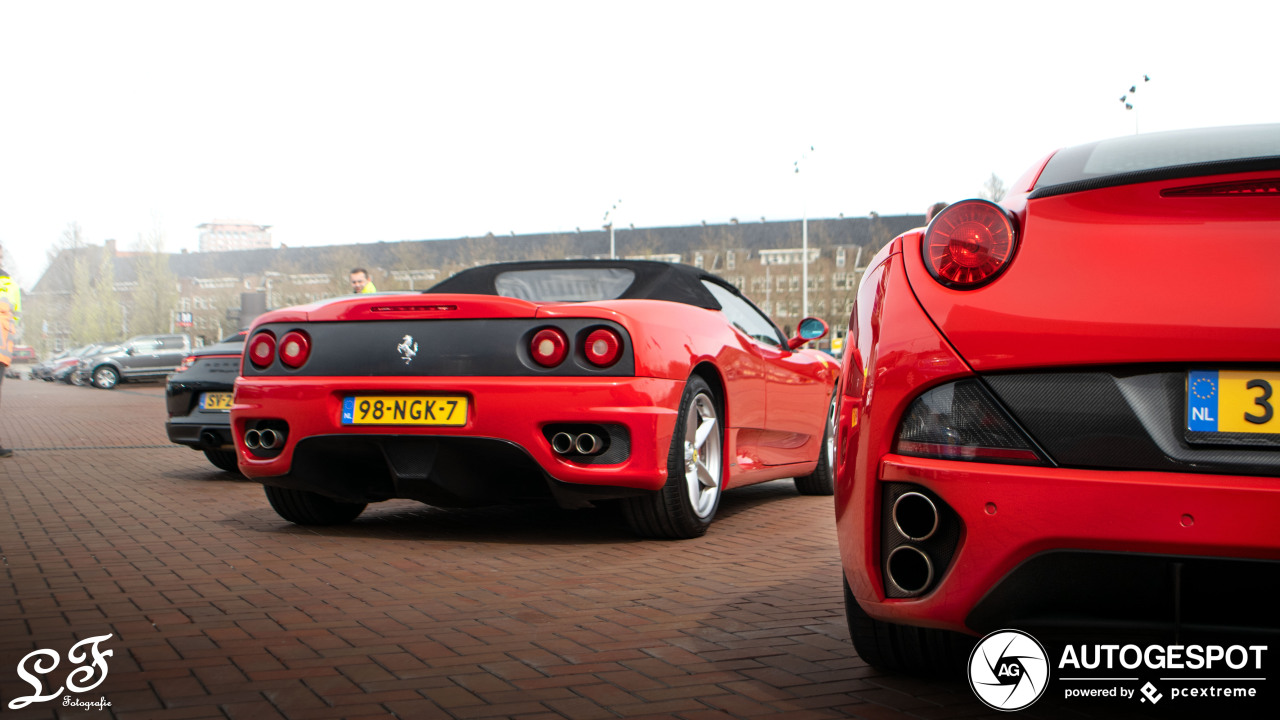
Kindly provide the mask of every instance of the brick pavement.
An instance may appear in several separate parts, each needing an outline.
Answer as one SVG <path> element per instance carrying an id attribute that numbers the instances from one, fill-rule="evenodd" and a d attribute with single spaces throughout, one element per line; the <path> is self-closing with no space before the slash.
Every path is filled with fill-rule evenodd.
<path id="1" fill-rule="evenodd" d="M 881 675 L 861 662 L 846 638 L 830 498 L 798 497 L 788 480 L 729 492 L 707 537 L 681 542 L 639 541 L 608 511 L 532 507 L 445 511 L 401 500 L 371 507 L 354 525 L 322 530 L 294 527 L 275 516 L 258 485 L 216 470 L 198 453 L 166 442 L 161 385 L 125 385 L 114 391 L 10 380 L 5 383 L 0 436 L 18 455 L 0 463 L 0 714 L 6 717 L 231 718 L 459 718 L 595 719 L 602 718 L 863 718 L 874 720 L 992 716 L 962 684 Z M 109 675 L 80 701 L 107 700 L 110 709 L 63 707 L 60 699 L 11 711 L 7 702 L 33 691 L 15 672 L 22 656 L 41 648 L 65 655 L 77 640 L 110 633 Z M 48 676 L 56 686 L 73 666 L 65 660 Z M 1031 718 L 1069 716 L 1046 705 Z"/>

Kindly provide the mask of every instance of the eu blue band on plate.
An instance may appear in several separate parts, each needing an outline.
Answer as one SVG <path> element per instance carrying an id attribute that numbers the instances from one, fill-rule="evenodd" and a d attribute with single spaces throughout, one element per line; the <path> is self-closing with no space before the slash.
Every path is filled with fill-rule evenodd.
<path id="1" fill-rule="evenodd" d="M 341 422 L 344 424 L 352 424 L 354 421 L 355 397 L 346 397 L 343 402 L 343 406 Z"/>
<path id="2" fill-rule="evenodd" d="M 1193 370 L 1188 373 L 1187 400 L 1187 415 L 1188 429 L 1192 431 L 1213 432 L 1218 431 L 1218 396 L 1219 380 L 1217 371 L 1209 371 Z"/>

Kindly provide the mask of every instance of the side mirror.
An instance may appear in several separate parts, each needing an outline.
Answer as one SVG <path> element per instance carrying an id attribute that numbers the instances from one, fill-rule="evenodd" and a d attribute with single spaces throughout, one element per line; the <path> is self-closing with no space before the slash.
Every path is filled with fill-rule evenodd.
<path id="1" fill-rule="evenodd" d="M 828 325 L 821 319 L 814 317 L 807 317 L 799 323 L 796 336 L 788 340 L 788 349 L 796 350 L 808 342 L 820 339 L 826 336 L 829 331 Z"/>
<path id="2" fill-rule="evenodd" d="M 131 345 L 126 350 L 126 354 L 131 356 L 135 354 L 137 350 L 136 347 Z"/>

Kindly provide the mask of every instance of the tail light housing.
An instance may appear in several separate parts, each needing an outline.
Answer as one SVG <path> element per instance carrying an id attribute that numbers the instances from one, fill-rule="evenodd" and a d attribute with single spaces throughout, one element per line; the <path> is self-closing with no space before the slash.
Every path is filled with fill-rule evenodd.
<path id="1" fill-rule="evenodd" d="M 291 368 L 301 367 L 309 359 L 310 349 L 309 337 L 304 331 L 294 330 L 285 334 L 279 344 L 279 356 L 282 363 Z"/>
<path id="2" fill-rule="evenodd" d="M 977 380 L 969 379 L 945 384 L 929 390 L 914 400 L 905 413 L 897 431 L 893 451 L 898 454 L 911 456 L 1012 464 L 1039 465 L 1049 464 L 1030 439 L 1005 412 Z"/>
<path id="3" fill-rule="evenodd" d="M 564 332 L 556 328 L 547 327 L 537 331 L 533 336 L 530 342 L 530 353 L 534 361 L 544 367 L 550 368 L 558 366 L 567 357 L 569 345 L 567 337 Z"/>
<path id="4" fill-rule="evenodd" d="M 172 372 L 177 373 L 186 372 L 195 362 L 197 356 L 191 355 L 185 357 L 181 364 Z"/>
<path id="5" fill-rule="evenodd" d="M 1006 269 L 1016 250 L 1018 239 L 1012 218 L 1002 207 L 985 200 L 971 199 L 957 202 L 943 209 L 928 226 L 922 246 L 923 259 L 931 275 L 944 286 L 963 290 L 974 289 L 992 282 Z"/>
<path id="6" fill-rule="evenodd" d="M 246 353 L 252 365 L 259 369 L 264 369 L 270 365 L 274 359 L 276 348 L 276 338 L 270 331 L 262 331 L 255 334 L 248 343 Z"/>
<path id="7" fill-rule="evenodd" d="M 586 358 L 591 364 L 602 368 L 615 364 L 621 355 L 622 347 L 622 341 L 617 332 L 609 328 L 597 328 L 588 334 L 583 349 Z"/>

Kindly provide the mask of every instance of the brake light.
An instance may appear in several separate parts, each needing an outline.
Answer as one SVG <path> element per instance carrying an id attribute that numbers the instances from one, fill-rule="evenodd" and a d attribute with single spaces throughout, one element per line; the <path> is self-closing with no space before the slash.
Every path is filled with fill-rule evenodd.
<path id="1" fill-rule="evenodd" d="M 1280 178 L 1230 182 L 1166 189 L 1161 191 L 1161 195 L 1167 197 L 1273 196 L 1280 195 Z"/>
<path id="2" fill-rule="evenodd" d="M 598 328 L 590 333 L 587 337 L 584 349 L 585 356 L 590 363 L 599 367 L 607 367 L 615 363 L 620 358 L 622 345 L 621 339 L 616 331 L 608 328 Z"/>
<path id="3" fill-rule="evenodd" d="M 292 368 L 297 368 L 301 366 L 307 361 L 310 351 L 309 337 L 305 332 L 294 330 L 284 335 L 280 342 L 279 353 L 282 363 Z"/>
<path id="4" fill-rule="evenodd" d="M 530 347 L 530 351 L 533 358 L 538 364 L 548 368 L 557 366 L 564 360 L 568 353 L 568 338 L 563 332 L 555 328 L 544 328 L 533 335 Z"/>
<path id="5" fill-rule="evenodd" d="M 939 283 L 952 288 L 965 290 L 980 287 L 994 280 L 1006 268 L 1016 249 L 1017 237 L 1011 218 L 1000 206 L 985 200 L 971 199 L 955 203 L 942 210 L 933 220 L 926 231 L 922 247 L 925 264 L 931 274 Z"/>
<path id="6" fill-rule="evenodd" d="M 442 312 L 453 311 L 457 309 L 456 305 L 435 304 L 437 305 L 414 305 L 392 306 L 376 306 L 369 309 L 373 312 Z"/>
<path id="7" fill-rule="evenodd" d="M 188 370 L 194 363 L 197 358 L 193 355 L 186 357 L 179 366 L 175 368 L 174 373 L 179 373 Z"/>
<path id="8" fill-rule="evenodd" d="M 264 369 L 270 365 L 275 355 L 276 341 L 275 337 L 270 331 L 263 331 L 254 335 L 248 346 L 248 355 L 253 366 L 259 369 Z"/>

